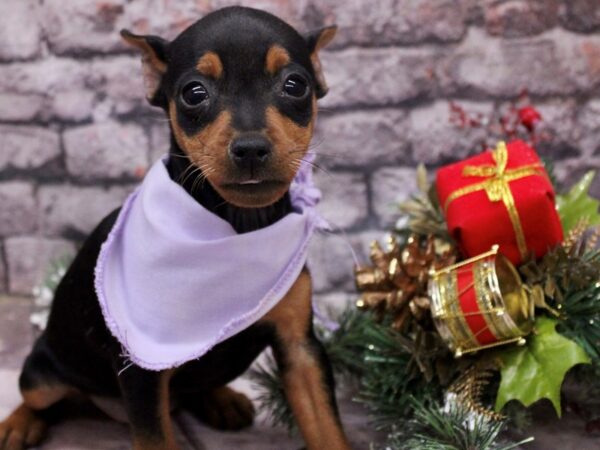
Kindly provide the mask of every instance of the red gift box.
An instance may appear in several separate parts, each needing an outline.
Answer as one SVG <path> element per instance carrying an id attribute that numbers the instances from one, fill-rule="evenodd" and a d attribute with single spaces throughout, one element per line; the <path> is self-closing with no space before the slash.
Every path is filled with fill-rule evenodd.
<path id="1" fill-rule="evenodd" d="M 522 141 L 513 141 L 507 145 L 501 141 L 495 151 L 488 151 L 463 161 L 443 167 L 437 173 L 436 187 L 441 206 L 444 210 L 449 231 L 459 245 L 465 256 L 472 257 L 488 251 L 495 244 L 499 245 L 501 251 L 513 264 L 518 265 L 532 252 L 538 259 L 551 248 L 562 242 L 564 233 L 555 206 L 555 194 L 550 181 L 536 152 Z"/>

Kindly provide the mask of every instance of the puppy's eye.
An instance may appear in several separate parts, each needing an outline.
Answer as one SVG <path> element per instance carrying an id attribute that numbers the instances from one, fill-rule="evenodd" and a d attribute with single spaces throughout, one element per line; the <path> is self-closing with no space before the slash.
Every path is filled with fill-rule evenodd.
<path id="1" fill-rule="evenodd" d="M 297 75 L 290 75 L 286 80 L 283 86 L 283 91 L 288 95 L 294 97 L 300 98 L 304 96 L 307 92 L 308 86 L 305 80 L 301 77 Z"/>
<path id="2" fill-rule="evenodd" d="M 194 107 L 200 104 L 204 101 L 208 99 L 209 95 L 205 87 L 200 82 L 196 81 L 192 81 L 184 86 L 181 95 L 183 102 L 186 106 Z"/>

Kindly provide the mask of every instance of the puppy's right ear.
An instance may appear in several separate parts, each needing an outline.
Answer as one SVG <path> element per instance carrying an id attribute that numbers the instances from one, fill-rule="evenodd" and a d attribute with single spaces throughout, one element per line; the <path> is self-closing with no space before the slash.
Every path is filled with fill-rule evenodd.
<path id="1" fill-rule="evenodd" d="M 169 42 L 164 39 L 157 36 L 149 35 L 136 35 L 123 28 L 120 33 L 124 40 L 129 44 L 139 49 L 142 54 L 142 58 L 143 76 L 147 100 L 154 106 L 164 106 L 165 100 L 164 96 L 160 88 L 163 75 L 166 73 L 167 67 L 166 50 Z"/>

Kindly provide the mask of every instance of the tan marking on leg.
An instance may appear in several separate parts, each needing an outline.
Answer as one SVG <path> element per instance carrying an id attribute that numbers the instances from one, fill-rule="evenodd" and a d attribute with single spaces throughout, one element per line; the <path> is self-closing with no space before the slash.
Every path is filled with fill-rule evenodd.
<path id="1" fill-rule="evenodd" d="M 162 438 L 158 440 L 142 435 L 135 435 L 134 429 L 134 450 L 179 450 L 179 446 L 175 437 L 171 415 L 170 400 L 170 391 L 169 386 L 171 378 L 176 370 L 167 370 L 160 373 L 159 396 L 158 394 L 159 402 L 157 412 L 159 415 Z"/>
<path id="2" fill-rule="evenodd" d="M 223 66 L 220 57 L 214 52 L 208 50 L 198 61 L 196 67 L 199 72 L 204 75 L 208 77 L 212 78 L 216 80 L 222 76 L 223 72 Z"/>
<path id="3" fill-rule="evenodd" d="M 264 316 L 260 321 L 270 322 L 276 325 L 278 333 L 282 339 L 290 341 L 301 341 L 305 338 L 309 320 L 311 319 L 311 305 L 312 285 L 310 276 L 308 272 L 302 271 L 299 276 L 290 289 L 279 303 Z"/>
<path id="4" fill-rule="evenodd" d="M 327 389 L 324 385 L 324 376 L 318 362 L 307 345 L 306 338 L 312 317 L 311 310 L 311 284 L 310 275 L 306 272 L 302 272 L 297 280 L 281 302 L 266 315 L 263 320 L 274 324 L 281 344 L 285 351 L 286 370 L 283 376 L 284 389 L 298 425 L 309 450 L 346 450 L 350 448 L 340 424 L 330 403 Z"/>
<path id="5" fill-rule="evenodd" d="M 291 59 L 289 53 L 282 47 L 278 45 L 273 45 L 268 51 L 266 56 L 265 65 L 265 71 L 269 74 L 273 76 L 278 72 L 284 67 L 290 63 Z"/>
<path id="6" fill-rule="evenodd" d="M 61 384 L 54 385 L 44 385 L 28 390 L 22 391 L 22 396 L 26 405 L 35 410 L 42 410 L 51 406 L 61 400 L 78 392 L 77 390 L 68 386 Z"/>
<path id="7" fill-rule="evenodd" d="M 159 413 L 160 415 L 162 428 L 169 448 L 177 449 L 178 447 L 174 433 L 171 415 L 170 390 L 170 380 L 175 371 L 173 370 L 168 370 L 161 373 L 160 392 L 159 399 L 160 397 Z"/>
<path id="8" fill-rule="evenodd" d="M 44 439 L 47 428 L 46 422 L 36 415 L 35 411 L 26 405 L 22 404 L 16 408 L 10 416 L 0 423 L 0 450 L 22 450 L 25 448 L 38 445 Z"/>
<path id="9" fill-rule="evenodd" d="M 134 450 L 179 450 L 179 446 L 175 437 L 175 433 L 173 429 L 173 421 L 171 418 L 171 399 L 169 385 L 176 370 L 172 370 L 166 370 L 160 373 L 160 380 L 158 397 L 159 399 L 158 410 L 155 412 L 159 415 L 162 439 L 156 440 L 143 435 L 137 436 L 134 429 L 133 444 Z"/>

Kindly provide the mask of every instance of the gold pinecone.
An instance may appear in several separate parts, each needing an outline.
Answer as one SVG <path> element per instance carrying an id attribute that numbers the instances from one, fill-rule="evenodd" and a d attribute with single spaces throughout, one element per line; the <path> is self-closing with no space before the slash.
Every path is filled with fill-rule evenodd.
<path id="1" fill-rule="evenodd" d="M 379 318 L 387 314 L 392 315 L 392 327 L 399 331 L 405 330 L 412 320 L 421 321 L 429 315 L 430 303 L 427 293 L 427 286 L 430 269 L 438 269 L 454 263 L 456 256 L 453 248 L 445 243 L 440 243 L 431 235 L 424 237 L 415 235 L 411 235 L 404 245 L 400 245 L 395 237 L 390 237 L 387 250 L 383 250 L 377 240 L 372 243 L 370 258 L 373 266 L 358 267 L 355 272 L 355 279 L 357 287 L 362 294 L 356 304 L 359 308 L 374 311 Z"/>

